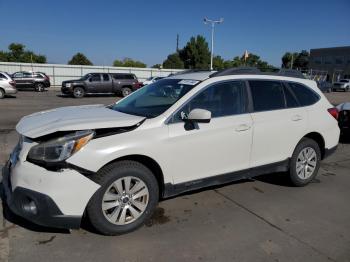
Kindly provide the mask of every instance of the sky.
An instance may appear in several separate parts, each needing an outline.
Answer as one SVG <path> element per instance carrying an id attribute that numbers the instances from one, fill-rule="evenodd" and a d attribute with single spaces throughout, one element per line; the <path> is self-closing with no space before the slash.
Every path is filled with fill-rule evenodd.
<path id="1" fill-rule="evenodd" d="M 131 58 L 143 61 L 149 66 L 162 62 L 168 55 L 176 50 L 176 35 L 179 34 L 179 47 L 183 47 L 191 36 L 202 35 L 210 42 L 210 27 L 202 22 L 204 17 L 215 19 L 224 18 L 224 22 L 215 28 L 214 54 L 230 60 L 237 55 L 241 56 L 245 50 L 258 55 L 264 60 L 276 66 L 281 66 L 281 56 L 287 51 L 300 51 L 304 49 L 341 46 L 350 46 L 350 0 L 320 0 L 316 1 L 298 0 L 213 0 L 174 0 L 170 1 L 153 0 L 143 1 L 139 0 L 117 1 L 64 0 L 54 1 L 34 0 L 28 1 L 18 0 L 14 1 L 0 0 L 0 23 L 1 27 L 0 42 L 0 50 L 6 50 L 9 44 L 13 42 L 21 43 L 34 52 L 46 55 L 49 63 L 67 63 L 76 52 L 82 52 L 96 65 L 111 65 L 115 59 Z"/>

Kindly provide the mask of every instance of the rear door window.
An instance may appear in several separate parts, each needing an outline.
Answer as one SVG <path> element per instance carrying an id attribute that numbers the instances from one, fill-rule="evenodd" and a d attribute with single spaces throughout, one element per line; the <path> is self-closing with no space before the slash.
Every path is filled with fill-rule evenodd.
<path id="1" fill-rule="evenodd" d="M 288 108 L 294 108 L 299 106 L 299 104 L 296 98 L 289 88 L 285 86 L 284 87 L 284 91 L 286 102 L 287 109 Z"/>
<path id="2" fill-rule="evenodd" d="M 300 105 L 303 106 L 308 106 L 314 104 L 320 99 L 319 95 L 309 88 L 301 84 L 295 83 L 288 83 L 288 84 L 298 100 Z"/>
<path id="3" fill-rule="evenodd" d="M 285 108 L 285 101 L 282 84 L 278 81 L 254 80 L 250 80 L 249 83 L 253 101 L 254 112 L 258 112 L 274 110 L 283 109 Z"/>

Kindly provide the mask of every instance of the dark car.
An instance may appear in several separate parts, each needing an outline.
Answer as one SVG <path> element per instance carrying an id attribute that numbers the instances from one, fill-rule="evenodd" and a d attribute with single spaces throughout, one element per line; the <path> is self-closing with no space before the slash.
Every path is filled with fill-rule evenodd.
<path id="1" fill-rule="evenodd" d="M 338 122 L 340 130 L 342 135 L 350 135 L 350 102 L 345 102 L 347 103 L 343 103 L 337 106 L 337 109 L 339 113 L 338 118 Z"/>
<path id="2" fill-rule="evenodd" d="M 32 88 L 34 88 L 36 92 L 41 92 L 45 90 L 45 88 L 46 88 L 50 87 L 51 83 L 50 84 L 50 79 L 45 73 L 41 72 L 35 72 L 22 71 L 12 74 L 12 76 L 13 80 L 17 83 L 16 84 L 17 89 Z"/>
<path id="3" fill-rule="evenodd" d="M 120 94 L 124 97 L 141 87 L 141 83 L 139 82 L 137 78 L 134 74 L 126 73 L 90 73 L 77 80 L 62 81 L 61 93 L 66 94 L 72 95 L 76 98 L 84 97 L 85 94 L 108 93 Z"/>

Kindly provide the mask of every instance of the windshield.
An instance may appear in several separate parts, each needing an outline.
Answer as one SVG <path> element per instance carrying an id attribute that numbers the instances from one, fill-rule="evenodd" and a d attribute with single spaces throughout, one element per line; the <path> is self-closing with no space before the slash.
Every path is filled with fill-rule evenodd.
<path id="1" fill-rule="evenodd" d="M 195 86 L 201 81 L 193 80 L 168 79 L 163 79 L 151 84 L 143 87 L 136 92 L 131 94 L 120 102 L 112 106 L 111 109 L 121 112 L 134 115 L 143 116 L 149 118 L 157 117 L 164 112 L 169 108 Z"/>
<path id="2" fill-rule="evenodd" d="M 91 74 L 90 73 L 85 75 L 79 80 L 83 80 L 83 81 L 87 80 L 90 76 Z"/>
<path id="3" fill-rule="evenodd" d="M 340 80 L 340 82 L 347 83 L 349 82 L 349 80 L 343 79 L 344 80 Z"/>

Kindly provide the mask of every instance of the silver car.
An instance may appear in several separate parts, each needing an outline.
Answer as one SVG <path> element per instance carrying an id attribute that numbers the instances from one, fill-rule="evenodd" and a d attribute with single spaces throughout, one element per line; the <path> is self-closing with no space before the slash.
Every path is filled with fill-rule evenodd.
<path id="1" fill-rule="evenodd" d="M 16 84 L 13 80 L 8 74 L 4 72 L 0 72 L 0 99 L 4 98 L 6 94 L 7 95 L 11 94 L 15 94 L 17 93 Z"/>
<path id="2" fill-rule="evenodd" d="M 341 90 L 342 91 L 350 91 L 350 79 L 342 79 L 339 81 L 334 83 L 333 86 L 333 91 Z"/>

